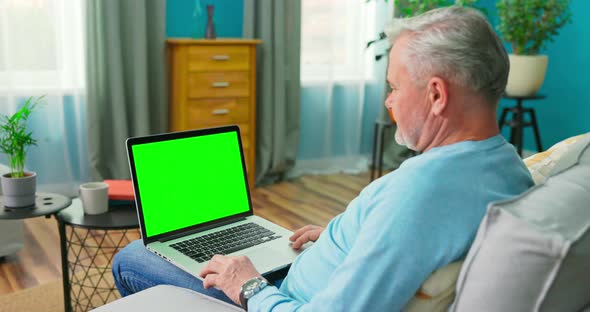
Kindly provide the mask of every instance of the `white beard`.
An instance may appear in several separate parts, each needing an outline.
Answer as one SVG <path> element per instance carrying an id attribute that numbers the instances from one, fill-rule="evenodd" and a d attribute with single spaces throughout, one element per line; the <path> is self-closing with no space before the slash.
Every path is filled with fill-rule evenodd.
<path id="1" fill-rule="evenodd" d="M 406 143 L 404 138 L 399 129 L 400 128 L 397 128 L 394 135 L 396 143 L 399 145 L 406 147 L 407 147 L 407 143 Z"/>
<path id="2" fill-rule="evenodd" d="M 416 150 L 415 145 L 415 143 L 409 141 L 402 133 L 399 128 L 396 128 L 395 135 L 394 135 L 396 143 L 407 148 L 412 150 Z"/>

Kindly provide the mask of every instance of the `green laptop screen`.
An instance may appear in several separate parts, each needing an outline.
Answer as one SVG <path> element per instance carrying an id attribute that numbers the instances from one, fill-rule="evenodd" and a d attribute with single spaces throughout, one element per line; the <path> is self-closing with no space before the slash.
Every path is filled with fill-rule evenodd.
<path id="1" fill-rule="evenodd" d="M 146 236 L 149 237 L 233 215 L 249 211 L 249 204 L 237 132 L 226 132 L 195 137 L 133 145 L 132 150 L 139 193 L 143 213 Z"/>

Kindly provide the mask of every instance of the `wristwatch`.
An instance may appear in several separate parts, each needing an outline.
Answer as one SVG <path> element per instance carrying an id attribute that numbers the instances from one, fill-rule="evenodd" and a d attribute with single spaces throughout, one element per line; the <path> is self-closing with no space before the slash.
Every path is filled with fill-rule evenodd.
<path id="1" fill-rule="evenodd" d="M 264 278 L 260 277 L 255 277 L 245 282 L 243 285 L 242 284 L 239 298 L 241 306 L 247 311 L 248 309 L 247 303 L 250 298 L 258 293 L 267 286 L 268 286 L 268 282 Z"/>

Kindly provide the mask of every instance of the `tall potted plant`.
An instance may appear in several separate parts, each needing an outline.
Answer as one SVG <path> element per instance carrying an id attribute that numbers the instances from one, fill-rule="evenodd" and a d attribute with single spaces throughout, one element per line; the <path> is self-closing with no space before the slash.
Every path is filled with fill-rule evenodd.
<path id="1" fill-rule="evenodd" d="M 5 207 L 15 208 L 28 207 L 33 206 L 35 202 L 36 182 L 36 172 L 25 172 L 24 168 L 26 157 L 27 148 L 32 145 L 36 145 L 36 141 L 32 136 L 32 132 L 27 131 L 27 122 L 30 115 L 43 98 L 43 97 L 34 98 L 30 97 L 19 110 L 10 116 L 0 116 L 0 150 L 8 156 L 11 172 L 1 176 L 1 183 L 3 191 L 4 203 Z"/>
<path id="2" fill-rule="evenodd" d="M 499 0 L 496 5 L 498 10 L 499 22 L 498 29 L 502 36 L 512 47 L 512 52 L 509 56 L 510 62 L 510 69 L 506 94 L 514 96 L 531 96 L 536 94 L 544 80 L 548 62 L 548 57 L 539 53 L 558 33 L 559 29 L 571 21 L 571 14 L 569 8 L 569 0 Z"/>
<path id="3" fill-rule="evenodd" d="M 398 12 L 400 12 L 400 16 L 406 17 L 410 17 L 421 14 L 433 9 L 443 7 L 454 5 L 462 6 L 466 6 L 473 7 L 476 1 L 477 0 L 394 0 L 394 3 Z"/>

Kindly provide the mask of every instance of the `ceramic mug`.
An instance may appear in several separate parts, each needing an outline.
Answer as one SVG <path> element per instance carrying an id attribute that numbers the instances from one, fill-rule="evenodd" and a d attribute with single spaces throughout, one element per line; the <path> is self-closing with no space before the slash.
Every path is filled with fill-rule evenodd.
<path id="1" fill-rule="evenodd" d="M 80 185 L 79 192 L 83 206 L 84 214 L 93 215 L 100 214 L 104 213 L 108 211 L 108 192 L 109 184 L 102 182 L 91 182 Z"/>

